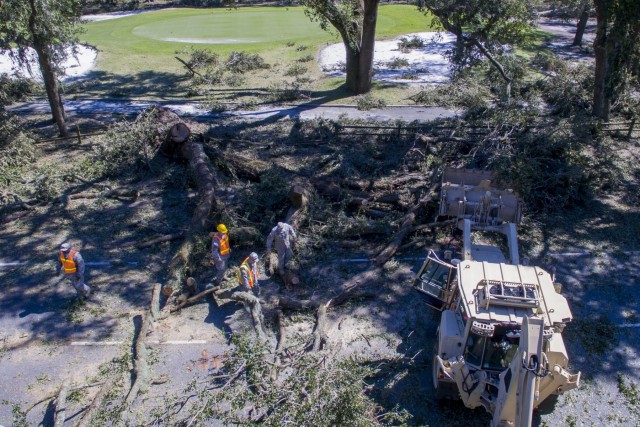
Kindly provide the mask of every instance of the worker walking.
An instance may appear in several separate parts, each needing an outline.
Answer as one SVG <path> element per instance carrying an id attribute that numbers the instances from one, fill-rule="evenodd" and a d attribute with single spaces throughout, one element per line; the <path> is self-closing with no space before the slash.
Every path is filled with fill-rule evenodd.
<path id="1" fill-rule="evenodd" d="M 278 257 L 278 273 L 284 278 L 285 267 L 287 263 L 293 256 L 292 248 L 297 239 L 295 231 L 288 223 L 279 222 L 271 231 L 267 238 L 266 247 L 267 245 L 267 256 L 269 258 L 274 241 L 275 243 L 275 247 Z"/>
<path id="2" fill-rule="evenodd" d="M 253 292 L 255 296 L 260 296 L 260 290 L 258 278 L 258 255 L 253 251 L 242 263 L 240 267 L 240 271 L 238 275 L 238 280 L 240 285 L 244 291 Z"/>
<path id="3" fill-rule="evenodd" d="M 79 251 L 73 249 L 70 243 L 63 243 L 60 247 L 60 251 L 58 259 L 58 265 L 56 270 L 56 274 L 64 273 L 67 278 L 68 278 L 80 297 L 85 298 L 89 296 L 91 289 L 84 281 L 85 263 Z"/>
<path id="4" fill-rule="evenodd" d="M 219 224 L 217 227 L 217 232 L 212 233 L 212 238 L 211 251 L 214 263 L 217 270 L 216 281 L 219 285 L 224 278 L 225 273 L 227 269 L 229 257 L 231 253 L 227 227 L 223 224 Z"/>

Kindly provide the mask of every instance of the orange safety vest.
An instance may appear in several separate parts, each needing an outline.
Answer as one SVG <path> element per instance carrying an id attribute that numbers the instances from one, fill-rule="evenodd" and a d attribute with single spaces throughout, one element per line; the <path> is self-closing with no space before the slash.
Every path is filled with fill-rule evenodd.
<path id="1" fill-rule="evenodd" d="M 240 271 L 237 276 L 239 284 L 242 286 L 243 285 L 242 278 L 242 270 L 246 271 L 247 273 L 250 288 L 253 288 L 255 283 L 255 276 L 253 270 L 249 264 L 248 263 L 249 258 L 247 257 L 242 263 L 240 267 Z"/>
<path id="2" fill-rule="evenodd" d="M 230 253 L 230 249 L 229 238 L 227 234 L 222 234 L 222 238 L 215 234 L 214 238 L 218 240 L 219 244 L 219 251 L 220 255 L 226 255 Z"/>
<path id="3" fill-rule="evenodd" d="M 72 274 L 76 272 L 77 270 L 76 264 L 73 259 L 75 255 L 78 252 L 75 250 L 70 250 L 68 258 L 65 258 L 64 253 L 60 251 L 59 259 L 66 274 Z"/>

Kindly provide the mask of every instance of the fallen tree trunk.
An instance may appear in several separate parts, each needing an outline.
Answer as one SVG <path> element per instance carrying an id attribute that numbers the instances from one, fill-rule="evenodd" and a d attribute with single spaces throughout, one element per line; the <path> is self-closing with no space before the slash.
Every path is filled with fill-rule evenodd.
<path id="1" fill-rule="evenodd" d="M 400 227 L 389 244 L 381 251 L 375 259 L 375 263 L 380 266 L 386 263 L 396 252 L 401 245 L 404 239 L 412 230 L 417 216 L 427 205 L 433 199 L 432 194 L 435 190 L 436 186 L 434 184 L 419 201 L 402 219 Z"/>
<path id="2" fill-rule="evenodd" d="M 112 375 L 110 379 L 105 382 L 96 395 L 80 420 L 74 427 L 88 427 L 93 419 L 98 413 L 103 402 L 107 395 L 113 388 L 116 382 L 116 375 Z"/>
<path id="3" fill-rule="evenodd" d="M 69 390 L 69 381 L 65 380 L 62 384 L 55 403 L 54 427 L 62 427 L 66 419 L 66 403 L 67 397 Z"/>
<path id="4" fill-rule="evenodd" d="M 193 175 L 199 193 L 199 202 L 194 211 L 189 229 L 186 234 L 186 239 L 169 263 L 165 293 L 179 289 L 191 272 L 191 256 L 195 243 L 195 239 L 208 225 L 209 214 L 216 203 L 215 194 L 215 176 L 213 168 L 201 144 L 195 142 L 189 139 L 190 131 L 186 124 L 180 122 L 175 124 L 169 129 L 159 150 L 166 155 L 181 158 L 188 160 L 190 170 Z M 179 120 L 179 116 L 172 113 L 164 113 L 168 115 L 174 115 L 173 120 Z"/>
<path id="5" fill-rule="evenodd" d="M 207 296 L 215 293 L 220 290 L 220 286 L 216 286 L 205 290 L 189 298 L 177 305 L 170 308 L 170 312 L 173 313 L 193 304 L 203 298 Z"/>
<path id="6" fill-rule="evenodd" d="M 249 311 L 251 316 L 254 329 L 260 341 L 263 342 L 267 341 L 266 332 L 264 325 L 264 317 L 259 299 L 249 292 L 235 292 L 231 295 L 231 299 L 242 302 Z"/>
<path id="7" fill-rule="evenodd" d="M 135 340 L 134 346 L 135 352 L 135 356 L 133 360 L 133 382 L 126 397 L 125 403 L 129 406 L 134 402 L 139 392 L 145 393 L 148 389 L 150 384 L 150 373 L 147 360 L 148 355 L 145 340 L 147 332 L 152 322 L 150 312 L 146 315 L 137 315 L 141 322 L 139 332 Z"/>
<path id="8" fill-rule="evenodd" d="M 274 359 L 271 371 L 270 377 L 272 381 L 277 381 L 278 371 L 281 366 L 281 356 L 282 352 L 285 347 L 286 343 L 286 338 L 284 320 L 284 315 L 282 310 L 278 310 L 276 315 L 278 327 L 277 344 L 274 353 Z"/>
<path id="9" fill-rule="evenodd" d="M 103 198 L 124 198 L 136 200 L 140 196 L 140 192 L 136 190 L 132 189 L 120 188 L 113 189 L 104 191 L 97 193 L 88 193 L 90 192 L 77 193 L 66 196 L 68 200 L 88 199 Z"/>

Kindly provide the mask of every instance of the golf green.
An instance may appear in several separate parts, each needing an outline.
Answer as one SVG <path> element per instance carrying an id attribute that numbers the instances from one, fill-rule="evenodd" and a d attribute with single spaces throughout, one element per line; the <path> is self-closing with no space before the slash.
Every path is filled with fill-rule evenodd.
<path id="1" fill-rule="evenodd" d="M 207 48 L 223 55 L 235 50 L 259 53 L 269 61 L 287 62 L 292 59 L 298 47 L 304 45 L 307 54 L 316 52 L 318 48 L 327 43 L 341 41 L 335 30 L 331 33 L 322 30 L 317 22 L 313 22 L 305 15 L 303 7 L 244 7 L 235 9 L 199 9 L 187 8 L 167 9 L 142 13 L 115 19 L 87 23 L 83 25 L 85 31 L 80 37 L 82 41 L 98 48 L 100 52 L 96 69 L 122 74 L 137 73 L 146 70 L 173 72 L 180 69 L 180 65 L 173 59 L 174 53 L 193 47 Z M 380 6 L 377 28 L 377 38 L 391 37 L 408 33 L 428 30 L 430 19 L 418 11 L 415 6 L 405 5 Z M 294 44 L 297 48 L 284 50 L 288 43 Z"/>

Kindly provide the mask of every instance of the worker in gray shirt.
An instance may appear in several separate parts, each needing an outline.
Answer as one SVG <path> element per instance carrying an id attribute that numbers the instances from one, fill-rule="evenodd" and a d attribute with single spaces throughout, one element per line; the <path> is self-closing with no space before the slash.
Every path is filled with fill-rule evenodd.
<path id="1" fill-rule="evenodd" d="M 89 296 L 91 289 L 84 281 L 85 263 L 82 256 L 79 251 L 73 249 L 70 243 L 64 243 L 60 246 L 60 250 L 56 274 L 64 273 L 64 275 L 68 278 L 80 297 L 85 298 Z"/>
<path id="2" fill-rule="evenodd" d="M 259 256 L 253 251 L 242 263 L 237 278 L 240 286 L 247 292 L 252 292 L 256 296 L 260 296 L 260 288 L 258 278 L 258 264 Z"/>
<path id="3" fill-rule="evenodd" d="M 270 255 L 272 247 L 275 241 L 275 248 L 278 255 L 278 272 L 284 279 L 285 266 L 289 260 L 293 257 L 293 253 L 292 249 L 297 239 L 295 231 L 289 224 L 283 222 L 279 222 L 271 231 L 267 238 L 266 246 L 267 248 L 267 258 Z"/>

